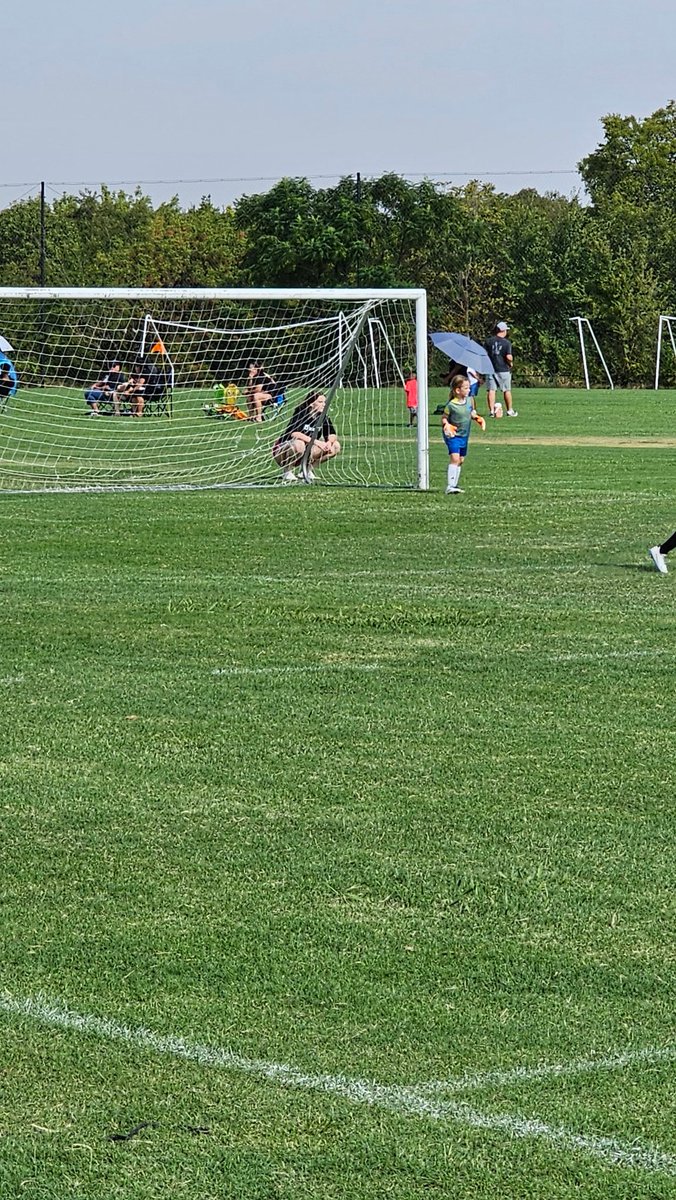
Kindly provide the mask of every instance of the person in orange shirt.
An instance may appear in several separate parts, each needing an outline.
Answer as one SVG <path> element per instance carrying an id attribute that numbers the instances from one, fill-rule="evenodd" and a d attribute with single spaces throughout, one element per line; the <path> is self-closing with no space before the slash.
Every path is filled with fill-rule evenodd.
<path id="1" fill-rule="evenodd" d="M 408 370 L 405 374 L 404 388 L 409 419 L 409 428 L 417 424 L 418 401 L 417 380 L 415 373 Z"/>

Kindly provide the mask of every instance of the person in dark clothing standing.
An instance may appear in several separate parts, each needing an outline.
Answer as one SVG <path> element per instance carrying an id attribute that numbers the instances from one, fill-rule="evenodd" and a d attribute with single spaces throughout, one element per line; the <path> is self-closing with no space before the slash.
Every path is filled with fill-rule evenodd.
<path id="1" fill-rule="evenodd" d="M 509 327 L 505 322 L 499 322 L 496 326 L 494 332 L 486 341 L 484 345 L 493 367 L 493 374 L 486 377 L 487 398 L 490 417 L 496 415 L 495 406 L 496 390 L 502 391 L 504 398 L 507 417 L 517 417 L 518 413 L 513 409 L 511 385 L 513 361 L 512 342 L 506 337 Z"/>

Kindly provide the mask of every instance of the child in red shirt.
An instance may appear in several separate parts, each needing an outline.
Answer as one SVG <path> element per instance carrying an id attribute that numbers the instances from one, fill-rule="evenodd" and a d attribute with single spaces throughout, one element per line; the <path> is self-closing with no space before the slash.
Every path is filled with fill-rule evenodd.
<path id="1" fill-rule="evenodd" d="M 417 386 L 417 380 L 414 372 L 408 370 L 405 375 L 404 389 L 406 397 L 406 405 L 409 417 L 409 428 L 417 424 L 418 401 Z"/>

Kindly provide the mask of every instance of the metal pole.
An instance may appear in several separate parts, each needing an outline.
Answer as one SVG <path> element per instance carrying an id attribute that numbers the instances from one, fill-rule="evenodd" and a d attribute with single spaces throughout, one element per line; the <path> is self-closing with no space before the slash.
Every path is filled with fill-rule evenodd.
<path id="1" fill-rule="evenodd" d="M 418 490 L 427 491 L 430 485 L 429 469 L 428 388 L 428 339 L 427 316 L 427 297 L 424 293 L 416 299 L 416 373 L 418 384 L 417 449 L 418 469 Z"/>
<path id="2" fill-rule="evenodd" d="M 362 198 L 361 177 L 360 171 L 356 173 L 356 191 L 355 195 L 358 212 L 358 235 L 356 265 L 356 283 L 359 288 L 361 279 L 361 236 L 362 232 L 361 207 Z"/>
<path id="3" fill-rule="evenodd" d="M 46 248 L 45 225 L 45 182 L 41 180 L 40 191 L 40 260 L 39 264 L 40 276 L 40 287 L 44 288 L 46 284 Z M 40 387 L 45 388 L 44 351 L 44 344 L 45 340 L 44 327 L 45 315 L 44 300 L 40 299 L 39 307 L 40 343 L 39 357 L 40 379 Z"/>
<path id="4" fill-rule="evenodd" d="M 659 318 L 658 329 L 657 350 L 656 359 L 655 382 L 654 386 L 655 390 L 658 390 L 659 386 L 660 364 L 662 336 L 663 317 L 661 314 Z"/>
<path id="5" fill-rule="evenodd" d="M 46 250 L 45 227 L 45 183 L 43 180 L 40 185 L 40 286 L 44 288 L 46 285 Z"/>
<path id="6" fill-rule="evenodd" d="M 577 324 L 580 344 L 583 367 L 586 387 L 586 390 L 590 390 L 590 385 L 583 331 L 582 328 L 582 317 L 576 317 L 570 318 L 571 321 Z"/>
<path id="7" fill-rule="evenodd" d="M 592 339 L 604 369 L 609 383 L 610 390 L 614 390 L 614 384 L 606 362 L 590 321 L 585 318 L 585 322 L 587 326 Z"/>

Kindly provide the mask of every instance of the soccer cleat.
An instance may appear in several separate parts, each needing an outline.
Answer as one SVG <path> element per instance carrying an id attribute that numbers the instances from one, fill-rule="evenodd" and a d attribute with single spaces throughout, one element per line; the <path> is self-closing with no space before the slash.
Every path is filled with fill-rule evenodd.
<path id="1" fill-rule="evenodd" d="M 456 486 L 454 487 L 447 487 L 445 493 L 446 494 L 464 494 L 464 490 Z"/>
<path id="2" fill-rule="evenodd" d="M 649 553 L 658 572 L 662 574 L 668 574 L 668 569 L 666 557 L 661 551 L 659 546 L 657 545 L 649 549 Z"/>
<path id="3" fill-rule="evenodd" d="M 512 409 L 507 411 L 507 416 L 510 417 L 518 417 L 518 412 Z"/>
<path id="4" fill-rule="evenodd" d="M 297 477 L 294 471 L 289 470 L 283 473 L 282 479 L 282 483 L 288 484 L 297 482 Z"/>

